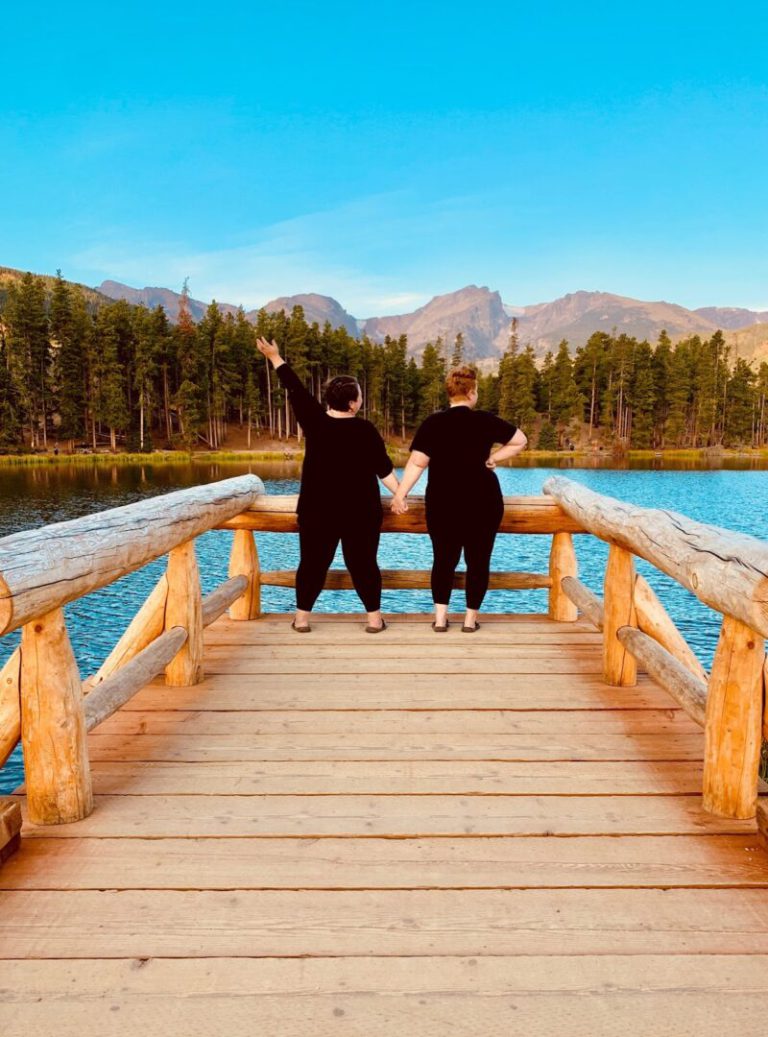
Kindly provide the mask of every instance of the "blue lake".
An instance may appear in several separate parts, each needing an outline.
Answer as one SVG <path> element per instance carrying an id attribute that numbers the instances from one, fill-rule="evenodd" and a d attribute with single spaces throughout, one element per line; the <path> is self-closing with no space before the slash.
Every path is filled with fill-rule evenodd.
<path id="1" fill-rule="evenodd" d="M 147 496 L 249 472 L 261 475 L 269 493 L 296 493 L 299 484 L 290 465 L 252 464 L 211 464 L 122 466 L 59 466 L 0 469 L 0 536 L 133 502 Z M 568 471 L 525 466 L 498 470 L 504 494 L 539 494 L 543 483 L 551 474 L 566 474 L 596 491 L 644 506 L 674 509 L 699 520 L 768 539 L 768 514 L 763 504 L 768 494 L 768 471 L 710 470 L 573 469 Z M 107 588 L 67 606 L 68 627 L 76 656 L 84 678 L 98 668 L 165 568 L 163 558 Z M 662 574 L 640 561 L 638 567 L 661 597 L 678 626 L 705 665 L 709 666 L 718 636 L 720 617 Z M 550 536 L 498 536 L 492 564 L 496 570 L 547 571 Z M 426 568 L 431 564 L 430 544 L 425 536 L 385 535 L 378 555 L 383 568 Z M 226 578 L 231 533 L 213 531 L 199 538 L 197 545 L 204 594 Z M 287 534 L 257 534 L 261 565 L 267 569 L 293 569 L 298 564 L 298 537 Z M 590 536 L 575 537 L 581 577 L 595 592 L 600 592 L 608 547 Z M 504 592 L 489 592 L 484 609 L 494 612 L 546 612 L 546 591 Z M 432 606 L 428 591 L 384 591 L 383 609 L 390 612 L 428 612 Z M 323 592 L 317 611 L 358 612 L 361 608 L 354 592 Z M 264 587 L 262 608 L 271 612 L 290 612 L 294 603 L 291 589 Z M 0 792 L 12 790 L 22 780 L 21 761 L 18 750 L 0 773 Z M 0 640 L 0 665 L 18 644 L 18 633 Z M 463 608 L 463 593 L 454 593 L 452 608 Z M 424 492 L 421 483 L 414 492 Z"/>

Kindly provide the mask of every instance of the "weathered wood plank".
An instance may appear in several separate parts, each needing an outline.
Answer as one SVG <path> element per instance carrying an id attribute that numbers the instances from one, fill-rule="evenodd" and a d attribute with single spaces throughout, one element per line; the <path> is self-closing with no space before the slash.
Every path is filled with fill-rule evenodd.
<path id="1" fill-rule="evenodd" d="M 670 708 L 669 696 L 646 678 L 635 689 L 609 689 L 595 675 L 547 674 L 545 681 L 537 674 L 517 674 L 512 681 L 508 674 L 500 673 L 469 677 L 464 674 L 458 691 L 455 683 L 438 674 L 414 674 L 395 685 L 374 674 L 352 674 L 347 671 L 324 681 L 316 673 L 270 674 L 268 681 L 259 681 L 247 673 L 210 675 L 198 686 L 174 690 L 174 704 L 180 709 L 254 710 L 317 709 L 450 709 L 454 708 L 497 709 L 583 709 Z M 165 687 L 155 681 L 126 704 L 125 710 L 168 709 L 168 693 Z"/>
<path id="2" fill-rule="evenodd" d="M 111 583 L 240 512 L 254 502 L 264 490 L 262 481 L 251 474 L 215 483 L 197 486 L 80 518 L 18 533 L 0 539 L 0 635 L 16 629 L 26 622 Z"/>
<path id="3" fill-rule="evenodd" d="M 377 1037 L 416 1033 L 421 1037 L 442 1037 L 451 1032 L 475 1035 L 496 1033 L 577 1034 L 639 1033 L 652 1037 L 683 1033 L 719 1037 L 724 1031 L 758 1037 L 768 1000 L 764 985 L 767 956 L 675 956 L 523 957 L 421 958 L 417 964 L 411 957 L 289 959 L 115 960 L 84 967 L 83 961 L 59 962 L 9 961 L 3 966 L 7 994 L 0 1018 L 6 1037 L 27 1037 L 29 1030 L 63 1035 L 110 1032 L 118 1037 L 149 1031 L 209 1035 L 259 1033 L 293 1037 L 336 1037 L 340 1031 Z"/>
<path id="4" fill-rule="evenodd" d="M 669 835 L 755 833 L 755 822 L 718 818 L 704 811 L 697 797 L 652 797 L 568 796 L 564 797 L 480 796 L 417 796 L 209 796 L 154 796 L 117 795 L 97 798 L 93 815 L 77 824 L 48 828 L 25 824 L 24 835 L 31 838 L 48 837 L 244 837 L 257 836 L 309 838 L 335 836 L 440 837 L 484 836 Z"/>
<path id="5" fill-rule="evenodd" d="M 536 656 L 524 650 L 515 655 L 493 657 L 489 655 L 468 656 L 460 663 L 463 679 L 471 675 L 498 674 L 535 674 L 541 676 L 551 674 L 592 675 L 596 677 L 601 671 L 601 660 L 598 652 L 563 652 L 558 655 Z M 271 658 L 257 650 L 250 655 L 242 654 L 206 654 L 206 670 L 211 674 L 281 675 L 304 674 L 317 675 L 318 661 L 292 654 Z M 423 675 L 449 675 L 456 680 L 457 674 L 457 661 L 435 654 L 406 657 L 393 654 L 386 666 L 389 674 L 412 674 L 414 670 Z M 381 659 L 372 654 L 369 658 L 355 657 L 354 668 L 359 675 L 371 674 L 380 678 L 384 665 Z M 350 670 L 342 657 L 335 666 L 324 668 L 324 672 L 329 675 Z M 482 630 L 477 633 L 478 639 L 482 634 Z M 194 682 L 185 680 L 185 685 Z"/>
<path id="6" fill-rule="evenodd" d="M 212 959 L 207 962 L 104 962 L 92 970 L 77 962 L 59 963 L 54 971 L 32 962 L 8 963 L 9 1000 L 2 1010 L 3 1032 L 10 1037 L 26 1037 L 30 1025 L 38 1031 L 69 1035 L 108 1030 L 118 1037 L 150 1029 L 206 1035 L 262 1033 L 291 1037 L 338 1035 L 339 1031 L 381 1037 L 418 1032 L 419 1037 L 442 1037 L 452 1031 L 464 1034 L 513 1033 L 561 1034 L 565 1019 L 572 1034 L 641 1033 L 650 1037 L 690 1033 L 710 1037 L 722 1034 L 724 1025 L 745 1037 L 758 1037 L 768 997 L 760 987 L 759 970 L 767 968 L 765 958 L 627 958 L 523 958 L 422 959 L 416 967 L 413 958 L 285 960 Z"/>
<path id="7" fill-rule="evenodd" d="M 95 731 L 88 741 L 91 760 L 125 760 L 199 762 L 338 759 L 357 760 L 535 760 L 701 760 L 703 746 L 702 733 L 617 735 L 613 734 L 553 733 L 546 740 L 539 734 L 428 734 L 367 734 L 362 737 L 356 733 L 286 735 L 282 734 L 221 734 L 214 737 L 189 735 L 105 734 Z"/>
<path id="8" fill-rule="evenodd" d="M 77 839 L 41 838 L 26 840 L 23 853 L 11 858 L 0 871 L 0 889 L 57 889 L 148 888 L 189 889 L 491 888 L 572 887 L 768 887 L 768 860 L 755 835 L 708 835 L 635 838 L 630 836 L 553 838 L 477 837 L 458 839 L 261 839 Z"/>
<path id="9" fill-rule="evenodd" d="M 638 795 L 700 794 L 702 769 L 700 762 L 581 762 L 425 761 L 389 762 L 367 761 L 317 761 L 294 762 L 179 763 L 94 761 L 92 768 L 95 791 L 101 794 L 111 793 L 137 795 L 195 794 L 216 795 L 260 793 L 308 795 L 317 794 L 392 794 L 567 795 L 571 794 Z"/>
<path id="10" fill-rule="evenodd" d="M 768 899 L 761 889 L 690 890 L 550 889 L 543 890 L 187 891 L 166 890 L 114 891 L 11 891 L 3 894 L 3 924 L 0 933 L 0 957 L 13 959 L 100 958 L 320 957 L 390 955 L 581 955 L 768 954 Z"/>
<path id="11" fill-rule="evenodd" d="M 562 711 L 466 710 L 418 711 L 401 709 L 328 711 L 311 710 L 240 712 L 236 715 L 213 709 L 188 711 L 169 709 L 143 712 L 120 710 L 101 725 L 101 734 L 207 735 L 238 734 L 275 734 L 296 735 L 344 732 L 391 734 L 513 733 L 547 735 L 553 732 L 577 732 L 589 735 L 618 734 L 692 734 L 700 729 L 679 707 L 662 710 L 590 710 Z"/>

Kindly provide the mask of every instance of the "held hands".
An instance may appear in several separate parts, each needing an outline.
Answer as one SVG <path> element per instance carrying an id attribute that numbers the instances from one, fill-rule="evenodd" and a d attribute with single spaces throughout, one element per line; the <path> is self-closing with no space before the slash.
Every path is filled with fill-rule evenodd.
<path id="1" fill-rule="evenodd" d="M 282 360 L 278 346 L 274 340 L 268 342 L 264 337 L 259 337 L 256 343 L 258 350 L 275 366 L 279 366 Z"/>
<path id="2" fill-rule="evenodd" d="M 399 515 L 403 514 L 408 511 L 408 503 L 406 498 L 399 493 L 395 493 L 392 498 L 390 505 L 392 513 Z"/>

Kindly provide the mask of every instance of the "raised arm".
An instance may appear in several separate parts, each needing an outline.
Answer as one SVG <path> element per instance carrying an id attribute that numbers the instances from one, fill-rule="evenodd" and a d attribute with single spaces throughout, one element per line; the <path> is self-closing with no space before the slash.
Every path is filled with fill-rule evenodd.
<path id="1" fill-rule="evenodd" d="M 277 345 L 274 341 L 270 342 L 263 338 L 259 338 L 256 346 L 272 365 L 276 372 L 279 380 L 288 393 L 289 399 L 297 420 L 305 432 L 325 413 L 323 407 L 310 393 L 293 370 L 281 356 Z"/>
<path id="2" fill-rule="evenodd" d="M 495 468 L 498 463 L 521 453 L 527 444 L 527 436 L 523 433 L 521 429 L 517 429 L 512 437 L 508 442 L 491 453 L 486 462 L 486 466 L 491 469 Z"/>
<path id="3" fill-rule="evenodd" d="M 396 514 L 402 514 L 408 510 L 408 506 L 406 498 L 409 492 L 418 481 L 428 466 L 430 461 L 429 455 L 417 450 L 412 451 L 401 480 L 391 503 L 391 510 Z"/>

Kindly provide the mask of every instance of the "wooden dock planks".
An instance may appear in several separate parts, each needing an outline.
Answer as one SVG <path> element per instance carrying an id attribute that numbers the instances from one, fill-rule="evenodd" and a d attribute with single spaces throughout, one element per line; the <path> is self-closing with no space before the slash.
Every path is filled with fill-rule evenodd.
<path id="1" fill-rule="evenodd" d="M 84 822 L 53 828 L 24 827 L 21 851 L 0 869 L 0 1031 L 8 1037 L 39 1027 L 45 1032 L 138 1034 L 149 1026 L 169 1033 L 417 1035 L 537 1033 L 758 1034 L 768 1002 L 768 860 L 753 823 L 711 817 L 700 808 L 703 733 L 643 676 L 635 688 L 609 688 L 600 680 L 600 641 L 588 624 L 555 624 L 543 617 L 490 617 L 477 635 L 433 634 L 425 617 L 395 617 L 384 636 L 367 637 L 356 617 L 319 617 L 312 635 L 298 639 L 283 616 L 242 623 L 221 619 L 206 631 L 206 681 L 192 689 L 150 685 L 89 737 L 96 810 Z"/>

